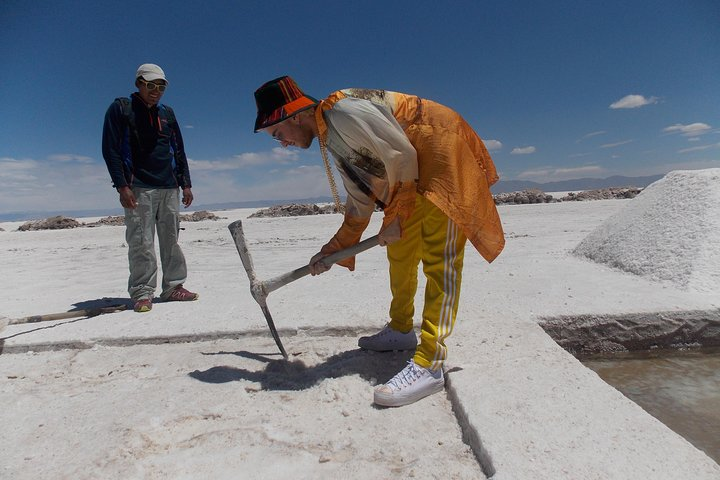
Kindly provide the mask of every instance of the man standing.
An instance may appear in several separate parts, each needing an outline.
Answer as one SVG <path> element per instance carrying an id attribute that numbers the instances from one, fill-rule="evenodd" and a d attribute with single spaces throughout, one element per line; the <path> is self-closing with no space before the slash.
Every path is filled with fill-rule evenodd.
<path id="1" fill-rule="evenodd" d="M 348 89 L 335 92 L 320 102 L 304 94 L 289 76 L 266 82 L 254 93 L 258 110 L 254 131 L 265 131 L 284 146 L 308 148 L 316 137 L 327 164 L 326 149 L 332 153 L 348 194 L 343 223 L 335 235 L 310 261 L 311 274 L 316 275 L 326 270 L 320 259 L 339 250 L 358 243 L 377 204 L 385 212 L 378 242 L 387 246 L 392 300 L 389 313 L 390 321 L 378 334 L 358 339 L 360 348 L 377 351 L 406 350 L 415 349 L 414 357 L 405 368 L 374 392 L 374 403 L 385 406 L 406 405 L 444 389 L 442 365 L 446 357 L 445 339 L 451 334 L 457 313 L 465 244 L 468 239 L 488 262 L 494 260 L 504 247 L 504 236 L 500 220 L 489 188 L 498 178 L 495 167 L 482 141 L 461 116 L 447 107 L 416 96 L 381 90 Z M 413 328 L 414 305 L 418 265 L 421 260 L 427 280 L 419 346 Z M 338 263 L 353 271 L 355 262 L 352 258 Z"/>
<path id="2" fill-rule="evenodd" d="M 198 295 L 183 288 L 187 275 L 186 261 L 178 243 L 179 223 L 179 189 L 182 189 L 182 203 L 187 208 L 193 200 L 189 170 L 181 133 L 172 108 L 158 103 L 168 85 L 163 69 L 154 64 L 142 64 L 137 70 L 134 83 L 138 90 L 129 98 L 118 98 L 111 104 L 106 113 L 103 127 L 102 150 L 113 184 L 119 194 L 121 204 L 125 210 L 126 238 L 128 246 L 129 270 L 128 290 L 136 312 L 150 312 L 157 281 L 157 264 L 154 242 L 156 228 L 163 274 L 161 299 L 165 301 L 189 301 L 198 299 Z"/>

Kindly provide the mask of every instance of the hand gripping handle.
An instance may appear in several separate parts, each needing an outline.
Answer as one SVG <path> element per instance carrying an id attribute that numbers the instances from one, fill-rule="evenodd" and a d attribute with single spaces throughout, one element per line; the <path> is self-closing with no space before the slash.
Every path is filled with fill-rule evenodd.
<path id="1" fill-rule="evenodd" d="M 326 267 L 329 267 L 337 262 L 356 255 L 373 247 L 378 245 L 378 234 L 362 241 L 357 244 L 329 255 L 325 257 L 321 260 Z M 273 291 L 311 273 L 308 264 L 295 270 L 264 281 L 260 282 L 260 287 L 266 295 Z"/>

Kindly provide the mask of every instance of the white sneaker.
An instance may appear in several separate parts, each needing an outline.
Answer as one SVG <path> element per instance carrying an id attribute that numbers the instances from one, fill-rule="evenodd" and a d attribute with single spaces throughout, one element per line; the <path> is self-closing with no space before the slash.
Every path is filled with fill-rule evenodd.
<path id="1" fill-rule="evenodd" d="M 415 402 L 425 397 L 443 390 L 444 386 L 444 378 L 442 368 L 434 371 L 419 366 L 411 359 L 406 367 L 385 384 L 377 387 L 374 392 L 374 403 L 382 406 L 393 407 L 407 405 Z"/>
<path id="2" fill-rule="evenodd" d="M 404 333 L 394 330 L 387 324 L 382 330 L 374 335 L 362 337 L 358 340 L 358 346 L 364 349 L 382 352 L 386 351 L 401 350 L 414 350 L 417 345 L 417 339 L 413 330 L 407 333 Z"/>

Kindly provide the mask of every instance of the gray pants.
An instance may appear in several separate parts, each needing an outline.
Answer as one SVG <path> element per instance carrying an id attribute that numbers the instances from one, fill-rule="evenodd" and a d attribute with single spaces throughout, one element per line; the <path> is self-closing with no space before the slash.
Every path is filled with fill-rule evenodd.
<path id="1" fill-rule="evenodd" d="M 175 287 L 184 283 L 187 276 L 187 269 L 184 256 L 178 243 L 179 223 L 179 192 L 177 188 L 161 189 L 152 189 L 133 187 L 132 190 L 138 202 L 136 209 L 125 209 L 126 239 L 128 247 L 129 271 L 128 291 L 131 298 L 136 301 L 142 298 L 153 298 L 157 283 L 157 264 L 154 241 L 156 229 L 159 242 L 159 249 L 163 275 L 161 299 L 166 299 Z"/>

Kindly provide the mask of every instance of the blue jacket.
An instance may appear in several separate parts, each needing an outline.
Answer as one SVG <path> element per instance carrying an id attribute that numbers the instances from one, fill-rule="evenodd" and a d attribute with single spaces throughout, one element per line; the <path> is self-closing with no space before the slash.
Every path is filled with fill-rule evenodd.
<path id="1" fill-rule="evenodd" d="M 114 187 L 135 186 L 147 188 L 191 188 L 191 182 L 188 165 L 180 129 L 170 108 L 164 105 L 147 107 L 137 94 L 133 94 L 130 101 L 135 127 L 134 130 L 123 111 L 120 100 L 114 101 L 107 110 L 104 122 L 102 142 L 102 151 Z"/>

